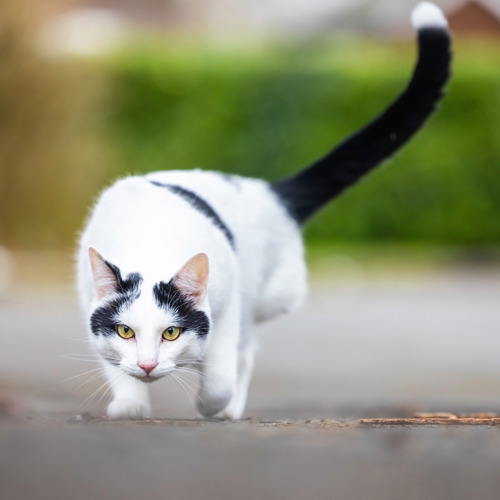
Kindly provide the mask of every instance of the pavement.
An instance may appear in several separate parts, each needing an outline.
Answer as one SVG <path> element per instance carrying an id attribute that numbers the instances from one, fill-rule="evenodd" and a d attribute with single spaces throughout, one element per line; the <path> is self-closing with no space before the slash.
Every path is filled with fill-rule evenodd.
<path id="1" fill-rule="evenodd" d="M 0 294 L 0 499 L 99 499 L 104 497 L 127 499 L 377 499 L 500 499 L 500 429 L 493 426 L 417 426 L 365 427 L 357 422 L 361 418 L 410 416 L 417 411 L 476 412 L 500 412 L 500 271 L 494 268 L 475 270 L 464 269 L 369 275 L 357 272 L 337 279 L 315 279 L 307 303 L 300 311 L 259 328 L 259 351 L 245 418 L 238 422 L 197 419 L 193 402 L 194 378 L 186 389 L 166 379 L 152 385 L 153 420 L 112 422 L 103 417 L 108 397 L 99 378 L 93 379 L 94 362 L 88 361 L 84 322 L 69 286 L 46 292 L 27 290 Z"/>

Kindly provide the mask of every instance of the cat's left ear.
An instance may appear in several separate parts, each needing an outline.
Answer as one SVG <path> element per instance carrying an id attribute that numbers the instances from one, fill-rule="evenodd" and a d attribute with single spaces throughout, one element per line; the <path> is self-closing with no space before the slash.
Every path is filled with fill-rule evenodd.
<path id="1" fill-rule="evenodd" d="M 203 253 L 199 253 L 190 259 L 173 278 L 173 282 L 183 295 L 193 298 L 196 304 L 200 305 L 206 297 L 209 269 L 209 263 L 207 255 Z"/>
<path id="2" fill-rule="evenodd" d="M 102 256 L 93 247 L 89 247 L 89 256 L 95 287 L 97 299 L 101 300 L 101 299 L 114 293 L 119 289 L 119 278 L 116 272 Z"/>

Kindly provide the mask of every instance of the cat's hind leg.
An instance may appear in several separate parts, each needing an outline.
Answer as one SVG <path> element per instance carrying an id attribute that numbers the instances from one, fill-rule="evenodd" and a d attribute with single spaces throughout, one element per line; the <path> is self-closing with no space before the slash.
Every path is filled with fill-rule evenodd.
<path id="1" fill-rule="evenodd" d="M 298 307 L 304 301 L 307 290 L 307 272 L 300 242 L 296 241 L 295 246 L 291 244 L 286 249 L 286 253 L 281 257 L 279 265 L 276 265 L 272 272 L 268 277 L 255 308 L 253 319 L 258 323 L 264 322 L 291 311 Z"/>
<path id="2" fill-rule="evenodd" d="M 113 396 L 112 400 L 107 408 L 107 414 L 110 419 L 141 419 L 150 417 L 151 409 L 149 394 L 149 388 L 147 384 L 127 374 L 120 369 L 116 367 L 108 365 L 105 370 L 111 389 Z"/>

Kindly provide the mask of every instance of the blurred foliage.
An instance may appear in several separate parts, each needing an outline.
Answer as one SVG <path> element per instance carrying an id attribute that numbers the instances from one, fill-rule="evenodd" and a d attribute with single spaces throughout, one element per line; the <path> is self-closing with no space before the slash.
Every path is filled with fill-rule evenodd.
<path id="1" fill-rule="evenodd" d="M 0 138 L 5 147 L 0 148 L 1 213 L 0 240 L 16 246 L 70 244 L 87 208 L 95 197 L 97 187 L 125 174 L 200 167 L 273 180 L 303 168 L 383 110 L 406 85 L 415 60 L 413 44 L 338 38 L 296 43 L 269 43 L 264 47 L 241 45 L 232 48 L 175 41 L 136 42 L 123 52 L 93 63 L 47 63 L 22 53 L 24 74 L 10 75 L 4 63 L 22 56 L 0 37 Z M 463 245 L 500 242 L 500 66 L 500 45 L 479 42 L 457 45 L 453 78 L 439 111 L 401 153 L 325 209 L 305 230 L 309 241 L 416 242 Z"/>
<path id="2" fill-rule="evenodd" d="M 102 84 L 101 77 L 94 69 L 75 61 L 63 63 L 42 58 L 36 47 L 37 28 L 50 4 L 45 2 L 43 7 L 27 0 L 2 1 L 0 5 L 0 243 L 19 248 L 45 248 L 70 245 L 74 242 L 76 229 L 88 210 L 89 193 L 95 192 L 103 182 L 102 173 L 106 168 L 105 153 L 94 126 Z"/>
<path id="3" fill-rule="evenodd" d="M 113 96 L 107 122 L 115 151 L 119 158 L 117 174 L 199 166 L 272 180 L 289 174 L 307 165 L 384 109 L 405 86 L 413 67 L 415 55 L 413 45 L 352 39 L 337 39 L 294 46 L 276 45 L 248 53 L 241 49 L 230 52 L 216 52 L 204 49 L 143 47 L 127 51 L 111 62 Z M 500 45 L 479 42 L 456 47 L 453 78 L 439 110 L 413 140 L 396 157 L 329 206 L 307 227 L 306 234 L 310 240 L 402 241 L 469 244 L 500 242 L 500 65 Z"/>

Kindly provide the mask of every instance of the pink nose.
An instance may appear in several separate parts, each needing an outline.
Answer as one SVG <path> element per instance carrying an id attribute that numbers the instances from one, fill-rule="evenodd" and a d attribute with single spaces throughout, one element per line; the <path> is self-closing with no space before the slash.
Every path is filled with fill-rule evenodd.
<path id="1" fill-rule="evenodd" d="M 153 363 L 138 363 L 138 366 L 145 371 L 145 372 L 148 376 L 151 372 L 158 364 L 157 362 Z"/>

